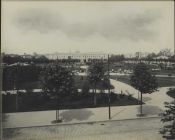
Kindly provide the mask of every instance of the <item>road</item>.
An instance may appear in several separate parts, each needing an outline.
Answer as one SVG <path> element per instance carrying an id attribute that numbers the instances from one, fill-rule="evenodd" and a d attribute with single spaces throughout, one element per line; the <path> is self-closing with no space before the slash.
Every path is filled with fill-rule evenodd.
<path id="1" fill-rule="evenodd" d="M 4 139 L 2 140 L 119 140 L 117 139 L 124 140 L 151 140 L 149 139 L 156 140 L 163 140 L 162 135 L 158 132 L 162 125 L 161 121 L 160 123 L 160 118 L 144 118 L 140 119 L 127 120 L 117 121 L 110 121 L 106 122 L 90 123 L 80 124 L 66 125 L 46 126 L 38 127 L 18 128 L 8 129 L 4 129 Z"/>

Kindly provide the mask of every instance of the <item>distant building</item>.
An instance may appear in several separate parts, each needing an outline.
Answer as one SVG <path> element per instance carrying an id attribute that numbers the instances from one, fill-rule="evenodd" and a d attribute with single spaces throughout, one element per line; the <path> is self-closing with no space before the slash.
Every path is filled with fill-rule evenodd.
<path id="1" fill-rule="evenodd" d="M 139 58 L 144 58 L 148 56 L 149 53 L 145 52 L 136 52 L 135 55 L 135 57 L 141 59 Z"/>
<path id="2" fill-rule="evenodd" d="M 29 54 L 24 53 L 24 54 L 20 56 L 26 59 L 31 59 L 33 56 Z"/>
<path id="3" fill-rule="evenodd" d="M 46 54 L 45 56 L 49 59 L 77 59 L 82 60 L 97 59 L 108 59 L 108 54 L 98 53 L 58 53 L 54 54 Z"/>

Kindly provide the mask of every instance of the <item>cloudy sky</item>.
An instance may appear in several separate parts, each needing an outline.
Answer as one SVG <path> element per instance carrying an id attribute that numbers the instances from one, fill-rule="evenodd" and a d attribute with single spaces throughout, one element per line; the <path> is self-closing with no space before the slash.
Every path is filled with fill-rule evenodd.
<path id="1" fill-rule="evenodd" d="M 113 1 L 107 2 L 103 1 L 99 2 L 95 1 L 78 2 L 72 1 L 63 2 L 55 1 L 47 2 L 49 1 L 27 1 L 23 2 L 17 1 L 2 1 L 2 50 L 7 53 L 17 53 L 21 54 L 26 53 L 31 53 L 35 52 L 40 53 L 69 52 L 79 51 L 82 52 L 100 52 L 121 54 L 122 53 L 133 53 L 137 51 L 146 52 L 159 52 L 161 49 L 168 48 L 173 51 L 174 47 L 174 11 L 173 2 L 169 1 L 168 2 L 162 1 L 153 2 L 149 1 L 136 1 L 131 2 L 127 1 L 123 2 L 119 1 Z"/>

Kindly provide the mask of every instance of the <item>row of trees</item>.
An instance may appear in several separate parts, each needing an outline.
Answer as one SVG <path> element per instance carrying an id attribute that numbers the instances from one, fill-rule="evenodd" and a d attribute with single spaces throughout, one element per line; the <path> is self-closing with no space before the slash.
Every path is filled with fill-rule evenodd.
<path id="1" fill-rule="evenodd" d="M 170 49 L 163 49 L 161 50 L 157 53 L 150 53 L 145 56 L 142 56 L 144 55 L 140 52 L 136 52 L 135 56 L 134 56 L 130 58 L 125 57 L 124 55 L 112 55 L 110 59 L 110 61 L 114 62 L 118 62 L 126 60 L 139 60 L 137 59 L 141 60 L 150 61 L 157 60 L 156 58 L 160 56 L 164 56 L 168 58 L 169 59 L 159 58 L 158 59 L 158 60 L 165 61 L 170 61 L 174 62 L 175 60 L 175 54 L 174 56 Z"/>
<path id="2" fill-rule="evenodd" d="M 23 62 L 28 63 L 36 63 L 34 64 L 41 63 L 46 63 L 53 62 L 47 58 L 43 55 L 39 56 L 35 57 L 37 56 L 27 57 L 26 58 L 19 55 L 17 55 L 13 56 L 4 54 L 2 58 L 3 63 L 10 64 L 12 64 L 20 62 L 25 63 Z"/>
<path id="3" fill-rule="evenodd" d="M 34 65 L 30 65 L 26 66 L 15 65 L 15 66 L 8 67 L 4 67 L 3 70 L 3 82 L 2 89 L 5 90 L 10 90 L 14 89 L 14 83 L 16 86 L 16 88 L 21 89 L 23 89 L 23 87 L 28 88 L 32 88 L 29 83 L 35 82 L 38 81 L 40 73 L 42 70 L 42 68 L 38 66 Z M 26 84 L 28 86 L 23 86 Z"/>
<path id="4" fill-rule="evenodd" d="M 74 88 L 73 76 L 75 75 L 70 71 L 72 70 L 65 68 L 58 65 L 50 65 L 46 67 L 42 74 L 43 88 L 43 89 L 45 93 L 50 93 L 54 94 L 57 98 L 58 104 L 58 109 L 56 115 L 56 122 L 60 121 L 59 118 L 59 98 L 58 94 L 66 95 L 71 94 L 78 91 Z M 158 85 L 157 80 L 155 76 L 151 74 L 149 67 L 143 63 L 139 63 L 134 69 L 133 75 L 131 77 L 130 81 L 132 86 L 139 90 L 141 95 L 140 108 L 140 113 L 139 115 L 143 116 L 142 107 L 142 94 L 151 93 L 157 90 Z M 103 63 L 93 63 L 89 68 L 88 75 L 88 79 L 93 88 L 94 94 L 94 106 L 96 103 L 96 94 L 97 84 L 102 82 L 104 85 L 103 84 L 104 89 L 111 87 L 110 83 L 109 78 L 107 74 Z M 175 115 L 175 106 L 175 102 L 171 103 L 167 103 L 165 104 L 168 109 L 163 113 L 162 112 L 162 117 L 161 121 L 164 122 L 172 122 L 171 124 L 165 125 L 162 131 L 163 135 L 167 138 L 172 137 L 170 138 L 175 138 L 175 119 L 174 121 Z"/>
<path id="5" fill-rule="evenodd" d="M 64 65 L 60 65 L 60 63 L 54 63 L 46 65 L 44 68 L 42 68 L 38 66 L 18 66 L 8 67 L 4 68 L 3 75 L 3 90 L 14 89 L 21 89 L 20 84 L 27 83 L 26 90 L 32 88 L 30 82 L 32 82 L 40 80 L 41 82 L 42 88 L 44 92 L 43 93 L 47 95 L 51 94 L 53 96 L 68 95 L 77 93 L 77 90 L 75 86 L 73 68 L 74 67 L 70 66 L 68 67 Z M 96 95 L 96 91 L 98 87 L 101 87 L 100 90 L 110 89 L 113 88 L 111 84 L 110 86 L 110 81 L 108 76 L 107 67 L 105 63 L 101 61 L 98 61 L 93 63 L 89 66 L 87 80 L 88 78 L 88 84 L 83 89 L 83 91 L 86 87 L 88 91 L 89 89 L 88 85 L 89 83 L 92 89 L 93 89 L 94 97 L 94 105 L 97 105 L 96 100 L 97 102 Z M 142 98 L 142 93 L 150 93 L 154 91 L 157 87 L 157 82 L 155 76 L 152 76 L 150 70 L 149 72 L 149 68 L 143 63 L 140 63 L 135 67 L 133 75 L 131 77 L 131 85 L 137 89 L 141 92 L 141 96 Z M 141 112 L 142 114 L 142 109 Z"/>
<path id="6" fill-rule="evenodd" d="M 43 91 L 46 93 L 52 94 L 58 97 L 59 94 L 65 95 L 69 95 L 74 93 L 77 92 L 76 87 L 75 89 L 73 78 L 74 74 L 72 72 L 69 68 L 62 67 L 56 64 L 55 65 L 51 65 L 47 66 L 43 73 L 42 79 Z M 131 77 L 131 85 L 140 91 L 141 96 L 141 100 L 140 115 L 143 115 L 142 110 L 142 94 L 149 93 L 151 93 L 156 90 L 158 86 L 156 78 L 154 75 L 152 75 L 148 67 L 143 63 L 140 63 L 135 67 L 133 75 Z M 109 89 L 113 87 L 110 84 L 110 82 L 107 71 L 104 66 L 103 62 L 99 62 L 97 63 L 93 63 L 89 68 L 87 77 L 90 84 L 93 89 L 94 97 L 94 105 L 97 105 L 96 100 L 97 102 L 96 95 L 97 85 L 100 83 L 104 89 Z"/>

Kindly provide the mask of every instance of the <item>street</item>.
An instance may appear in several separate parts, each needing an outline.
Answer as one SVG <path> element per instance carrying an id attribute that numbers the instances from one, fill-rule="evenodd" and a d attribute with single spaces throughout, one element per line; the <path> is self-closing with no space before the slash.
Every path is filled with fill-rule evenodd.
<path id="1" fill-rule="evenodd" d="M 93 123 L 76 124 L 68 125 L 59 125 L 51 126 L 33 127 L 4 129 L 3 133 L 4 139 L 5 140 L 118 140 L 116 139 L 125 140 L 163 140 L 162 135 L 158 132 L 161 127 L 162 127 L 162 123 L 160 122 L 160 118 L 139 118 L 141 119 L 126 120 L 116 121 L 112 121 Z"/>

